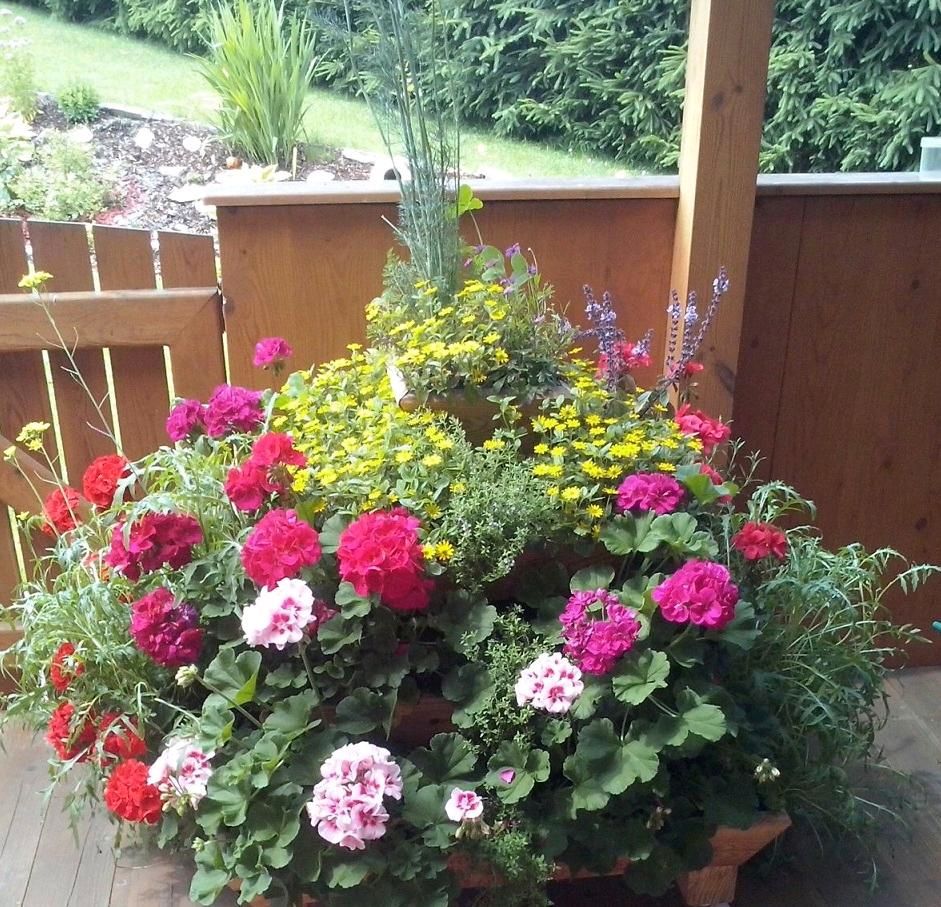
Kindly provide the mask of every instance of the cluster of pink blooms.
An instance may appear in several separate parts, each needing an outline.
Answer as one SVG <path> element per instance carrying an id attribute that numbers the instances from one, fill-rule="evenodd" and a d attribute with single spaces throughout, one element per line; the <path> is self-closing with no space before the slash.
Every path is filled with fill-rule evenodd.
<path id="1" fill-rule="evenodd" d="M 148 783 L 156 787 L 160 793 L 165 807 L 181 812 L 187 807 L 195 807 L 206 794 L 208 783 L 212 774 L 212 753 L 204 753 L 192 739 L 179 738 L 170 743 L 151 765 L 148 772 Z"/>
<path id="2" fill-rule="evenodd" d="M 261 393 L 243 387 L 228 385 L 220 385 L 214 390 L 205 406 L 195 399 L 182 400 L 173 407 L 166 421 L 166 429 L 169 437 L 173 442 L 185 440 L 195 432 L 204 431 L 211 437 L 220 438 L 235 432 L 250 432 L 262 423 L 263 417 L 261 406 Z"/>
<path id="3" fill-rule="evenodd" d="M 313 798 L 305 807 L 311 824 L 326 841 L 350 850 L 361 850 L 365 848 L 365 842 L 378 839 L 384 835 L 389 815 L 383 803 L 384 796 L 399 800 L 403 797 L 401 771 L 388 750 L 366 742 L 359 742 L 340 747 L 321 766 L 322 780 L 314 787 Z"/>
<path id="4" fill-rule="evenodd" d="M 120 569 L 124 576 L 136 582 L 145 573 L 150 573 L 165 565 L 177 570 L 191 561 L 193 547 L 203 542 L 203 535 L 198 522 L 192 516 L 170 513 L 147 513 L 131 525 L 125 544 L 125 524 L 119 523 L 113 531 L 109 550 L 104 560 L 110 567 Z"/>
<path id="5" fill-rule="evenodd" d="M 383 603 L 394 610 L 405 612 L 421 611 L 427 608 L 432 584 L 424 575 L 424 557 L 418 535 L 420 521 L 403 508 L 397 508 L 390 511 L 378 511 L 361 515 L 341 533 L 337 554 L 340 577 L 352 585 L 359 596 L 377 595 Z"/>
<path id="6" fill-rule="evenodd" d="M 731 430 L 729 425 L 698 410 L 692 409 L 689 404 L 683 404 L 676 413 L 674 419 L 682 433 L 697 437 L 702 442 L 704 455 L 709 456 L 719 446 L 728 440 L 731 435 Z"/>
<path id="7" fill-rule="evenodd" d="M 609 673 L 621 657 L 633 648 L 641 629 L 636 610 L 623 605 L 614 593 L 604 589 L 576 592 L 570 597 L 560 618 L 563 627 L 564 653 L 576 663 L 581 671 L 588 674 L 601 675 Z"/>
<path id="8" fill-rule="evenodd" d="M 265 369 L 272 368 L 277 374 L 283 366 L 285 361 L 293 355 L 293 350 L 286 340 L 280 336 L 260 339 L 255 346 L 252 364 L 256 367 Z"/>
<path id="9" fill-rule="evenodd" d="M 274 509 L 265 514 L 253 528 L 244 542 L 241 552 L 241 561 L 247 575 L 258 587 L 272 587 L 281 579 L 296 577 L 303 568 L 315 565 L 321 558 L 321 549 L 317 532 L 292 509 Z"/>
<path id="10" fill-rule="evenodd" d="M 224 487 L 227 496 L 238 509 L 245 511 L 253 511 L 261 508 L 267 495 L 284 493 L 290 488 L 290 476 L 286 467 L 300 467 L 307 464 L 306 457 L 294 448 L 291 438 L 284 433 L 265 433 L 254 442 L 251 455 L 242 465 L 234 467 L 228 473 Z"/>
<path id="11" fill-rule="evenodd" d="M 559 653 L 544 653 L 536 658 L 529 666 L 522 671 L 516 683 L 515 690 L 518 705 L 523 706 L 528 704 L 535 708 L 555 714 L 567 713 L 583 691 L 582 671 Z"/>
<path id="12" fill-rule="evenodd" d="M 449 820 L 460 823 L 477 821 L 482 816 L 484 807 L 482 799 L 474 792 L 455 787 L 445 805 L 445 812 Z"/>
<path id="13" fill-rule="evenodd" d="M 305 634 L 314 635 L 320 624 L 336 614 L 336 610 L 317 600 L 309 586 L 300 579 L 280 579 L 273 588 L 261 590 L 254 603 L 244 609 L 241 620 L 241 626 L 247 642 L 254 646 L 274 647 L 282 651 L 288 644 L 300 642 Z"/>
<path id="14" fill-rule="evenodd" d="M 626 477 L 618 487 L 616 504 L 619 511 L 639 513 L 652 512 L 658 515 L 663 515 L 675 512 L 684 497 L 684 489 L 674 477 L 661 473 L 638 473 Z"/>
<path id="15" fill-rule="evenodd" d="M 739 591 L 726 567 L 717 563 L 700 560 L 690 560 L 682 566 L 653 590 L 651 594 L 665 620 L 676 623 L 690 623 L 712 630 L 720 630 L 733 619 L 739 596 Z"/>
<path id="16" fill-rule="evenodd" d="M 787 536 L 781 529 L 771 524 L 758 522 L 748 522 L 732 537 L 732 546 L 742 553 L 746 560 L 758 560 L 769 556 L 779 560 L 785 559 L 787 555 Z"/>
<path id="17" fill-rule="evenodd" d="M 197 613 L 192 605 L 179 602 L 167 588 L 159 587 L 131 604 L 130 633 L 136 645 L 157 663 L 168 668 L 176 668 L 195 663 L 199 656 L 202 646 L 202 632 L 199 627 Z"/>

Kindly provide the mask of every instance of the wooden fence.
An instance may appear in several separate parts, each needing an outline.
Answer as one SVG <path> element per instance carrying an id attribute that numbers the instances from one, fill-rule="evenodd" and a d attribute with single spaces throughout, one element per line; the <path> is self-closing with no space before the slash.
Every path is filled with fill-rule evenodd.
<path id="1" fill-rule="evenodd" d="M 149 231 L 71 224 L 1 220 L 0 227 L 0 447 L 4 448 L 27 421 L 53 422 L 57 430 L 46 434 L 46 452 L 63 478 L 79 486 L 83 470 L 94 457 L 115 451 L 109 433 L 120 439 L 122 452 L 133 459 L 151 451 L 165 440 L 164 425 L 172 386 L 177 394 L 204 397 L 225 378 L 222 338 L 221 301 L 217 289 L 214 245 L 209 236 L 161 233 L 155 239 Z M 8 508 L 26 509 L 29 501 L 21 478 L 11 465 L 0 462 L 0 601 L 8 600 L 20 574 Z M 55 275 L 47 288 L 54 293 L 46 311 L 16 285 L 30 268 Z M 69 373 L 79 370 L 90 394 Z M 36 467 L 42 481 L 42 455 Z"/>
<path id="2" fill-rule="evenodd" d="M 914 560 L 941 561 L 941 382 L 936 375 L 941 326 L 941 261 L 934 239 L 941 234 L 941 184 L 905 175 L 768 178 L 758 181 L 740 343 L 713 342 L 704 354 L 720 381 L 726 397 L 702 402 L 731 416 L 738 434 L 764 455 L 763 472 L 793 483 L 816 502 L 826 539 L 835 545 L 858 538 L 870 546 L 890 544 Z M 343 355 L 347 343 L 364 339 L 363 305 L 381 288 L 381 269 L 390 245 L 396 190 L 346 184 L 322 188 L 274 186 L 215 194 L 231 380 L 259 387 L 269 376 L 251 367 L 251 349 L 259 336 L 286 335 L 296 348 L 295 367 Z M 677 180 L 667 178 L 613 183 L 492 184 L 478 188 L 486 203 L 477 221 L 487 243 L 528 246 L 576 321 L 582 312 L 582 283 L 613 291 L 624 328 L 633 337 L 652 326 L 657 333 L 656 359 L 662 354 L 678 192 Z M 160 346 L 186 342 L 175 350 L 173 375 L 191 373 L 203 397 L 223 373 L 218 300 L 193 335 L 182 339 L 177 317 L 161 316 L 162 307 L 187 301 L 114 295 L 72 298 L 73 318 L 99 304 L 151 307 L 155 321 L 136 342 L 121 318 L 113 317 L 115 333 L 97 335 L 92 347 L 109 347 L 121 434 L 128 453 L 134 457 L 162 441 L 167 385 Z M 27 420 L 46 418 L 50 411 L 41 352 L 20 347 L 25 329 L 0 314 L 0 435 L 13 433 Z M 56 273 L 55 290 L 88 292 L 95 273 L 82 226 L 31 224 L 34 265 Z M 153 287 L 149 234 L 95 227 L 94 250 L 102 289 Z M 87 428 L 89 405 L 61 369 L 61 353 L 49 354 L 69 477 L 109 444 Z M 209 239 L 160 234 L 158 262 L 164 286 L 213 286 L 212 247 Z M 26 266 L 20 226 L 0 221 L 0 292 L 11 292 Z M 926 627 L 941 611 L 941 590 L 936 583 L 909 599 L 890 602 L 898 618 Z M 98 348 L 78 351 L 97 387 L 105 387 L 102 357 Z M 0 596 L 9 589 L 11 556 L 0 534 Z M 941 662 L 941 645 L 913 651 L 918 663 Z"/>

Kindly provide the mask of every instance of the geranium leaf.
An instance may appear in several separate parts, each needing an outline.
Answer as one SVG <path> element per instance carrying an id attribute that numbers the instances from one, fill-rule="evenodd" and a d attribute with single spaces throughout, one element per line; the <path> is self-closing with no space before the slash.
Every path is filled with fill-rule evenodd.
<path id="1" fill-rule="evenodd" d="M 571 798 L 573 819 L 578 810 L 596 811 L 604 808 L 608 803 L 610 796 L 603 788 L 599 782 L 597 775 L 587 763 L 576 756 L 570 756 L 564 762 L 564 774 L 572 783 Z"/>
<path id="2" fill-rule="evenodd" d="M 572 576 L 570 583 L 571 592 L 584 591 L 593 591 L 599 589 L 607 589 L 614 579 L 615 572 L 612 567 L 605 565 L 592 565 L 579 571 Z"/>
<path id="3" fill-rule="evenodd" d="M 624 556 L 631 554 L 639 550 L 650 531 L 654 516 L 652 512 L 636 518 L 628 514 L 610 522 L 603 528 L 599 539 L 612 554 Z M 653 546 L 647 550 L 652 550 L 660 543 L 658 538 Z"/>
<path id="4" fill-rule="evenodd" d="M 264 720 L 265 729 L 280 731 L 291 736 L 296 736 L 320 721 L 311 722 L 311 711 L 319 702 L 319 698 L 316 692 L 312 690 L 308 690 L 279 701 L 275 704 L 270 715 Z"/>
<path id="5" fill-rule="evenodd" d="M 337 704 L 335 725 L 339 730 L 353 734 L 365 734 L 380 726 L 388 734 L 397 696 L 394 691 L 384 695 L 361 686 Z"/>
<path id="6" fill-rule="evenodd" d="M 353 586 L 348 582 L 344 581 L 339 584 L 335 597 L 335 602 L 340 608 L 342 615 L 346 618 L 352 618 L 363 617 L 369 614 L 373 606 L 371 600 L 367 597 L 362 597 L 357 594 Z"/>
<path id="7" fill-rule="evenodd" d="M 666 654 L 659 651 L 649 650 L 642 653 L 637 657 L 624 659 L 613 678 L 612 683 L 615 697 L 621 702 L 628 705 L 640 705 L 657 689 L 666 687 L 670 668 L 669 661 Z"/>
<path id="8" fill-rule="evenodd" d="M 549 754 L 539 749 L 528 749 L 523 745 L 515 741 L 503 741 L 488 763 L 489 772 L 486 781 L 502 802 L 509 804 L 518 802 L 526 797 L 537 783 L 545 781 L 549 775 Z"/>
<path id="9" fill-rule="evenodd" d="M 339 514 L 335 514 L 326 520 L 320 532 L 319 537 L 320 546 L 324 553 L 330 554 L 335 553 L 338 547 L 340 536 L 349 523 L 349 519 L 345 515 Z"/>
<path id="10" fill-rule="evenodd" d="M 261 653 L 254 651 L 244 651 L 237 656 L 232 648 L 221 649 L 202 675 L 206 685 L 236 705 L 242 705 L 251 702 L 254 698 L 258 675 L 261 663 Z"/>
<path id="11" fill-rule="evenodd" d="M 416 750 L 410 755 L 410 759 L 423 774 L 427 782 L 442 784 L 450 782 L 469 781 L 473 775 L 477 760 L 476 754 L 467 740 L 458 733 L 435 735 L 430 742 L 429 747 Z"/>
<path id="12" fill-rule="evenodd" d="M 678 701 L 681 710 L 680 718 L 687 726 L 690 734 L 711 742 L 717 741 L 724 736 L 728 728 L 726 719 L 722 709 L 718 706 L 703 702 L 696 694 L 688 690 L 680 694 Z"/>

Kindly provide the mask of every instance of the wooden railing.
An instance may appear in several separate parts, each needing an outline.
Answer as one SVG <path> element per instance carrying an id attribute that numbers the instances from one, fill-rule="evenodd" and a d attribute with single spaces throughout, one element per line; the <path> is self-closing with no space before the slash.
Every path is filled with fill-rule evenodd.
<path id="1" fill-rule="evenodd" d="M 84 225 L 29 222 L 27 231 L 19 220 L 1 220 L 0 229 L 0 439 L 4 448 L 26 422 L 43 421 L 55 426 L 46 435 L 45 451 L 61 478 L 79 486 L 83 470 L 94 457 L 114 451 L 117 436 L 123 453 L 137 459 L 163 443 L 170 393 L 206 397 L 225 377 L 222 337 L 221 299 L 217 290 L 214 246 L 211 237 L 160 233 L 155 244 L 149 231 L 95 226 L 89 233 Z M 37 503 L 16 468 L 0 463 L 0 601 L 7 601 L 21 575 L 8 508 L 36 511 Z M 16 285 L 29 269 L 53 273 L 44 302 L 21 291 Z M 42 471 L 44 456 L 37 455 L 33 464 L 24 461 L 45 491 L 51 490 Z M 74 379 L 78 371 L 87 389 Z"/>

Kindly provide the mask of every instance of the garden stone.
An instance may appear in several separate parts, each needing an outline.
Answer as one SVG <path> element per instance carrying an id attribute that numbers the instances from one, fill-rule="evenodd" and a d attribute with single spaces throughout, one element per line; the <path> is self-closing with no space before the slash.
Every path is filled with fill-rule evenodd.
<path id="1" fill-rule="evenodd" d="M 137 130 L 133 137 L 133 141 L 136 146 L 142 150 L 148 149 L 153 143 L 155 137 L 153 131 L 149 128 L 145 126 Z"/>
<path id="2" fill-rule="evenodd" d="M 187 151 L 191 153 L 197 153 L 202 147 L 202 140 L 195 136 L 185 136 L 182 141 L 182 147 Z"/>
<path id="3" fill-rule="evenodd" d="M 168 199 L 174 202 L 181 203 L 185 203 L 192 202 L 202 197 L 205 191 L 205 186 L 198 184 L 190 183 L 174 188 L 168 195 Z"/>
<path id="4" fill-rule="evenodd" d="M 364 164 L 371 164 L 375 163 L 377 159 L 376 155 L 369 152 L 349 148 L 345 148 L 341 152 L 342 157 L 353 162 Z"/>
<path id="5" fill-rule="evenodd" d="M 72 128 L 67 132 L 68 138 L 73 142 L 80 144 L 90 144 L 94 138 L 92 131 L 88 126 L 80 125 Z"/>
<path id="6" fill-rule="evenodd" d="M 335 174 L 328 170 L 316 169 L 309 173 L 306 178 L 306 182 L 310 183 L 327 182 L 335 180 Z"/>
<path id="7" fill-rule="evenodd" d="M 172 166 L 174 165 L 162 165 L 158 167 L 158 172 L 163 176 L 172 179 L 178 179 L 183 173 L 185 168 L 180 165 Z"/>

